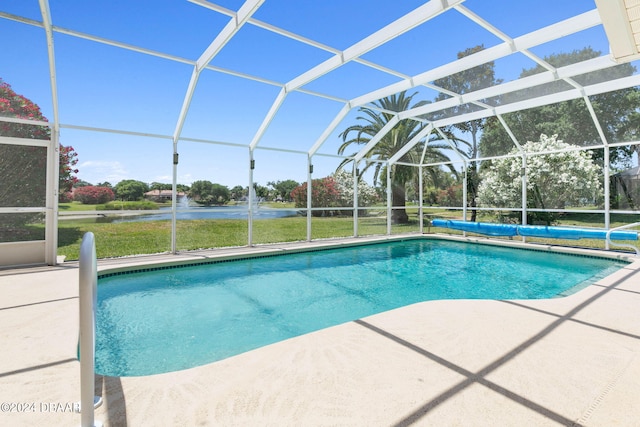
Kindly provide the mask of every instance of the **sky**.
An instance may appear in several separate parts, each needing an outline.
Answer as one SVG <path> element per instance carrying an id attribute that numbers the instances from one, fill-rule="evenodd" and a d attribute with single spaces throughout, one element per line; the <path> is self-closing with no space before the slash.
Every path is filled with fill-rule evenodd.
<path id="1" fill-rule="evenodd" d="M 173 136 L 194 66 L 94 42 L 56 31 L 54 35 L 55 62 L 62 145 L 72 145 L 78 154 L 78 178 L 93 184 L 107 181 L 114 184 L 124 179 L 170 183 L 172 179 Z M 229 186 L 249 184 L 249 146 L 281 89 L 267 82 L 286 83 L 334 55 L 330 52 L 295 41 L 248 22 L 212 60 L 209 65 L 261 78 L 260 82 L 209 70 L 202 71 L 182 130 L 179 145 L 178 183 L 189 184 L 197 180 L 207 180 Z M 196 60 L 231 18 L 189 1 L 167 0 L 58 0 L 50 2 L 52 25 L 189 60 Z M 307 181 L 307 153 L 341 109 L 343 102 L 399 81 L 400 77 L 352 61 L 302 87 L 325 97 L 299 92 L 290 92 L 255 149 L 254 181 L 260 184 L 287 179 Z M 252 18 L 304 37 L 334 49 L 343 50 L 423 4 L 422 0 L 326 0 L 320 1 L 266 0 Z M 482 43 L 487 48 L 502 42 L 455 10 L 449 11 L 365 54 L 361 58 L 410 77 L 455 60 L 458 52 Z M 0 78 L 38 105 L 49 120 L 54 118 L 44 29 L 0 17 L 0 39 L 5 41 L 0 59 Z M 466 0 L 463 5 L 513 38 L 595 8 L 594 0 Z M 532 53 L 543 57 L 552 53 L 569 52 L 589 46 L 606 54 L 609 49 L 602 27 L 598 27 L 531 49 Z M 341 143 L 340 132 L 358 122 L 358 110 L 352 110 L 314 156 L 314 179 L 333 173 L 341 160 L 334 157 Z M 508 81 L 517 78 L 522 70 L 536 65 L 528 58 L 518 53 L 495 62 L 496 77 Z M 41 22 L 42 18 L 37 0 L 2 0 L 0 12 Z M 70 128 L 69 125 L 150 134 L 154 137 L 117 134 Z M 218 0 L 213 3 L 236 12 L 243 4 L 239 0 Z M 414 99 L 433 100 L 438 93 L 422 86 Z"/>

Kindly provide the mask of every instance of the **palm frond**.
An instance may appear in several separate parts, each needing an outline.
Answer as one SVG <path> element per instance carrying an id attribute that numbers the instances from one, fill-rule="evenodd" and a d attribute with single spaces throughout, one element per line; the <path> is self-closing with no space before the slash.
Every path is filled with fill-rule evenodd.
<path id="1" fill-rule="evenodd" d="M 343 155 L 349 147 L 367 145 L 395 116 L 394 112 L 400 112 L 425 105 L 430 102 L 422 100 L 412 104 L 416 92 L 409 95 L 404 91 L 372 102 L 369 107 L 365 106 L 359 108 L 359 114 L 356 119 L 360 123 L 347 127 L 340 135 L 343 142 L 338 149 L 338 154 Z M 366 153 L 365 158 L 386 161 L 402 149 L 423 130 L 426 124 L 417 120 L 405 119 L 399 122 L 381 138 L 379 142 Z M 431 157 L 439 162 L 451 161 L 445 152 L 453 150 L 451 146 L 436 135 L 432 133 L 427 150 L 434 153 Z M 421 158 L 425 142 L 420 142 L 401 157 L 400 162 L 418 164 Z M 394 181 L 402 185 L 415 174 L 414 168 L 404 166 L 394 171 Z M 458 138 L 449 131 L 447 136 L 454 146 L 467 145 L 469 143 Z M 383 168 L 382 163 L 375 163 L 374 174 L 374 180 L 377 180 Z M 353 159 L 345 159 L 338 167 L 342 168 Z M 372 163 L 368 163 L 363 170 L 368 169 Z"/>

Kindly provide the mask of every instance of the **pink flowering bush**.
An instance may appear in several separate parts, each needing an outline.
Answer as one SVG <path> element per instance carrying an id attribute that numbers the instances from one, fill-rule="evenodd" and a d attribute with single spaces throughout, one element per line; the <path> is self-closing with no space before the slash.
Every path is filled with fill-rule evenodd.
<path id="1" fill-rule="evenodd" d="M 115 197 L 113 192 L 110 188 L 106 187 L 90 186 L 86 186 L 75 189 L 73 193 L 73 200 L 80 202 L 84 204 L 104 204 L 114 200 Z"/>
<path id="2" fill-rule="evenodd" d="M 30 195 L 35 201 L 41 198 L 32 196 L 36 193 L 32 188 L 37 185 L 43 194 L 45 190 L 43 178 L 46 170 L 46 155 L 42 155 L 42 150 L 37 147 L 24 147 L 12 145 L 0 145 L 0 170 L 3 176 L 4 188 L 8 195 L 24 193 Z M 39 106 L 24 96 L 16 93 L 9 84 L 0 79 L 0 116 L 5 116 L 23 119 L 47 122 L 47 118 L 42 113 Z M 59 189 L 59 202 L 66 202 L 70 197 L 69 193 L 74 185 L 78 180 L 75 175 L 79 171 L 74 167 L 78 163 L 77 154 L 73 147 L 60 144 Z M 45 140 L 52 139 L 49 126 L 4 122 L 0 122 L 0 136 Z M 31 206 L 22 204 L 10 203 L 14 206 Z M 44 204 L 38 201 L 37 205 Z"/>
<path id="3" fill-rule="evenodd" d="M 331 175 L 324 178 L 312 180 L 312 207 L 335 207 L 339 205 L 339 200 L 341 195 L 335 180 Z M 291 191 L 291 196 L 295 203 L 296 207 L 302 208 L 307 206 L 307 183 L 304 183 Z M 327 216 L 331 214 L 330 210 L 314 211 L 312 213 L 313 216 Z"/>

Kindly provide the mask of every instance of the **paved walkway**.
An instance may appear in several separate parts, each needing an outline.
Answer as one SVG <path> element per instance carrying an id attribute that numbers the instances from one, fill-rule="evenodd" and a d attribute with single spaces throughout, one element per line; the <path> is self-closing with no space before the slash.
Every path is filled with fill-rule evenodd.
<path id="1" fill-rule="evenodd" d="M 612 275 L 570 297 L 535 301 L 435 301 L 416 304 L 288 340 L 215 363 L 183 371 L 144 377 L 97 377 L 97 391 L 105 400 L 95 415 L 105 426 L 288 426 L 399 426 L 418 425 L 441 426 L 640 426 L 640 260 Z M 78 426 L 81 418 L 72 408 L 79 400 L 79 364 L 76 359 L 78 322 L 77 263 L 55 267 L 0 271 L 0 405 L 0 426 Z M 101 262 L 101 270 L 140 260 L 127 259 Z M 145 261 L 168 262 L 175 257 L 149 257 Z M 250 252 L 250 247 L 214 253 Z M 188 256 L 212 256 L 205 252 Z"/>

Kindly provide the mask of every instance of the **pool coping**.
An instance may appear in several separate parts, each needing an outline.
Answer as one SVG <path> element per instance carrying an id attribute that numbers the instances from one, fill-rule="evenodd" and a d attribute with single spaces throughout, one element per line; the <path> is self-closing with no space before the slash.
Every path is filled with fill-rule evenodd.
<path id="1" fill-rule="evenodd" d="M 426 423 L 436 425 L 512 425 L 633 425 L 640 416 L 634 396 L 640 395 L 640 316 L 640 261 L 634 256 L 610 252 L 608 257 L 622 257 L 633 262 L 617 272 L 568 297 L 528 301 L 443 300 L 418 303 L 280 342 L 211 364 L 182 371 L 142 377 L 97 377 L 97 392 L 105 402 L 95 414 L 106 425 L 328 425 L 405 425 Z M 0 401 L 35 402 L 37 411 L 29 413 L 0 413 L 0 424 L 31 425 L 45 422 L 56 425 L 78 425 L 80 416 L 46 404 L 79 401 L 79 365 L 75 357 L 77 338 L 77 263 L 65 263 L 55 268 L 35 268 L 0 272 L 0 335 L 8 351 L 0 352 Z M 378 237 L 248 248 L 98 261 L 100 272 L 131 268 L 141 263 L 154 265 L 280 251 L 290 251 L 388 240 L 424 238 L 420 235 Z M 521 242 L 495 242 L 480 238 L 427 235 L 431 237 L 519 247 Z M 570 248 L 565 252 L 603 256 L 604 252 Z M 550 245 L 524 244 L 524 248 L 542 250 L 559 249 Z"/>

